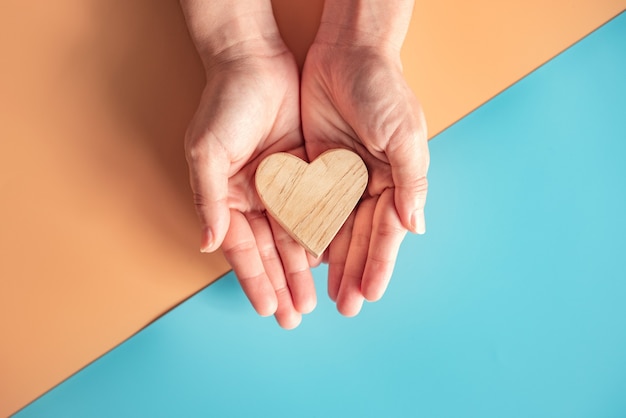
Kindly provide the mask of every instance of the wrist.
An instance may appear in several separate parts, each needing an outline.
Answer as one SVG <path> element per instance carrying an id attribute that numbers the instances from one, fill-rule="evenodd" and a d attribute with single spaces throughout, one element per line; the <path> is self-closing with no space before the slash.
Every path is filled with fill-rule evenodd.
<path id="1" fill-rule="evenodd" d="M 269 0 L 240 0 L 232 2 L 199 0 L 180 0 L 190 34 L 198 52 L 206 68 L 210 67 L 216 61 L 228 60 L 251 56 L 272 56 L 286 52 L 287 49 L 281 37 L 273 15 L 271 4 Z"/>
<path id="2" fill-rule="evenodd" d="M 326 0 L 319 28 L 315 42 L 337 46 L 346 46 L 369 47 L 399 52 L 407 32 L 413 7 L 414 0 L 395 0 L 391 2 L 387 0 Z"/>

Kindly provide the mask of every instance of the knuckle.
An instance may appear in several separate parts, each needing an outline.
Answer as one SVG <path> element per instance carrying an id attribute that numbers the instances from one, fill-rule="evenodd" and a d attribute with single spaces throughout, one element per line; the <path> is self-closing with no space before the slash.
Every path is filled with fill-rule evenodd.
<path id="1" fill-rule="evenodd" d="M 184 148 L 186 157 L 189 162 L 207 162 L 211 155 L 211 159 L 227 157 L 229 155 L 228 151 L 220 137 L 216 135 L 214 131 L 206 127 L 198 131 L 189 129 L 185 135 Z"/>
<path id="2" fill-rule="evenodd" d="M 374 263 L 376 265 L 387 265 L 393 262 L 394 261 L 393 257 L 383 255 L 378 252 L 370 252 L 368 255 L 368 262 Z"/>
<path id="3" fill-rule="evenodd" d="M 244 253 L 248 253 L 254 250 L 256 243 L 250 240 L 244 240 L 236 243 L 232 245 L 228 245 L 224 244 L 222 248 L 226 256 L 229 258 L 238 254 Z"/>
<path id="4" fill-rule="evenodd" d="M 286 272 L 289 277 L 293 280 L 297 280 L 306 279 L 308 278 L 308 273 L 310 270 L 308 266 L 294 266 L 287 270 Z"/>
<path id="5" fill-rule="evenodd" d="M 207 200 L 204 196 L 204 195 L 198 192 L 193 192 L 193 202 L 197 209 L 205 209 L 207 205 Z"/>
<path id="6" fill-rule="evenodd" d="M 341 281 L 344 282 L 356 284 L 361 282 L 362 278 L 362 274 L 350 271 L 348 271 L 343 274 Z"/>
<path id="7" fill-rule="evenodd" d="M 395 186 L 401 190 L 401 192 L 408 192 L 415 195 L 420 196 L 426 196 L 428 189 L 428 180 L 426 176 L 422 176 L 418 177 L 409 178 L 401 184 Z"/>
<path id="8" fill-rule="evenodd" d="M 262 280 L 266 277 L 264 272 L 256 274 L 247 276 L 240 275 L 242 274 L 237 274 L 237 278 L 241 283 L 246 284 L 250 282 L 257 282 Z"/>
<path id="9" fill-rule="evenodd" d="M 369 246 L 370 240 L 370 236 L 367 234 L 362 233 L 358 233 L 353 235 L 351 242 L 351 246 L 353 245 L 357 247 L 363 247 L 367 248 Z"/>
<path id="10" fill-rule="evenodd" d="M 261 258 L 264 262 L 279 260 L 280 260 L 278 253 L 275 247 L 271 246 L 266 246 L 259 248 L 259 254 Z"/>
<path id="11" fill-rule="evenodd" d="M 275 238 L 276 242 L 277 245 L 284 249 L 298 248 L 298 245 L 294 239 L 286 233 L 282 234 L 281 232 L 281 234 L 277 234 Z"/>
<path id="12" fill-rule="evenodd" d="M 200 141 L 186 140 L 185 143 L 185 155 L 188 163 L 193 166 L 194 165 L 201 163 L 206 160 L 206 154 L 207 156 L 206 147 Z"/>
<path id="13" fill-rule="evenodd" d="M 290 298 L 291 296 L 289 289 L 286 285 L 282 285 L 284 286 L 280 286 L 275 289 L 275 292 L 279 300 L 283 299 L 284 298 Z"/>
<path id="14" fill-rule="evenodd" d="M 381 222 L 377 227 L 376 231 L 376 235 L 382 238 L 388 238 L 392 237 L 394 238 L 401 235 L 405 234 L 406 230 L 399 225 L 392 224 L 388 222 Z"/>
<path id="15" fill-rule="evenodd" d="M 227 203 L 227 198 L 219 197 L 212 198 L 202 193 L 197 191 L 192 191 L 192 197 L 194 206 L 199 214 L 204 215 L 208 215 L 217 213 L 219 211 L 220 205 Z"/>

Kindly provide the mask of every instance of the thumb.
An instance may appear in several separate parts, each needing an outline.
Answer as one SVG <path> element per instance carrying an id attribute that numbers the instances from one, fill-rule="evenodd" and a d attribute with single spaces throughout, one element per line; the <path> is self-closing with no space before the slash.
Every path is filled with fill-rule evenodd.
<path id="1" fill-rule="evenodd" d="M 425 129 L 418 129 L 402 136 L 402 129 L 397 132 L 399 136 L 391 138 L 385 151 L 390 164 L 395 189 L 394 198 L 396 209 L 403 224 L 406 228 L 415 233 L 421 234 L 425 233 L 425 223 L 424 210 L 428 188 L 427 173 L 430 159 Z"/>
<path id="2" fill-rule="evenodd" d="M 230 164 L 230 160 L 226 152 L 217 141 L 210 141 L 205 139 L 197 142 L 186 150 L 187 161 L 189 166 L 190 182 L 193 193 L 194 204 L 202 227 L 200 251 L 205 252 L 213 252 L 220 247 L 228 230 L 230 222 L 230 212 L 228 206 L 228 175 Z"/>

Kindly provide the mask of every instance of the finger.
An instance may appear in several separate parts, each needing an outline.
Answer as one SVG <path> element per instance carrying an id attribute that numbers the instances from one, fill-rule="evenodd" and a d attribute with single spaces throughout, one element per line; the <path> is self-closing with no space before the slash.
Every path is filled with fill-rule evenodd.
<path id="1" fill-rule="evenodd" d="M 354 316 L 358 314 L 362 306 L 364 299 L 361 290 L 361 281 L 367 257 L 371 233 L 373 216 L 376 203 L 376 198 L 370 198 L 362 201 L 358 207 L 352 230 L 352 234 L 337 298 L 337 307 L 340 313 L 346 316 Z"/>
<path id="2" fill-rule="evenodd" d="M 369 301 L 374 301 L 380 299 L 384 293 L 391 278 L 400 245 L 407 232 L 399 218 L 393 202 L 393 189 L 386 189 L 379 198 L 374 214 L 372 232 L 370 243 L 361 286 L 363 296 Z"/>
<path id="3" fill-rule="evenodd" d="M 269 316 L 276 312 L 278 304 L 276 293 L 267 275 L 259 253 L 255 237 L 247 219 L 240 212 L 232 210 L 230 216 L 231 222 L 222 246 L 225 257 L 233 268 L 244 292 L 257 312 L 263 316 Z"/>
<path id="4" fill-rule="evenodd" d="M 301 315 L 296 309 L 292 300 L 292 295 L 287 283 L 282 261 L 276 246 L 273 234 L 269 223 L 267 217 L 259 212 L 247 215 L 248 222 L 255 238 L 259 254 L 263 264 L 266 273 L 274 289 L 278 305 L 275 313 L 275 317 L 280 326 L 286 329 L 291 329 L 297 327 L 301 321 Z"/>
<path id="5" fill-rule="evenodd" d="M 424 211 L 428 186 L 427 175 L 429 164 L 429 155 L 425 124 L 423 121 L 414 128 L 398 129 L 390 140 L 385 151 L 390 164 L 395 190 L 395 207 L 404 226 L 411 231 L 421 234 L 425 233 L 425 226 Z"/>
<path id="6" fill-rule="evenodd" d="M 309 265 L 310 268 L 314 268 L 325 262 L 326 259 L 327 261 L 327 252 L 324 252 L 320 257 L 316 257 L 311 254 L 307 252 L 306 254 Z"/>
<path id="7" fill-rule="evenodd" d="M 354 221 L 354 211 L 346 221 L 330 244 L 328 254 L 329 263 L 328 274 L 328 294 L 331 300 L 336 302 L 343 274 L 350 243 Z"/>
<path id="8" fill-rule="evenodd" d="M 280 256 L 295 309 L 300 313 L 304 314 L 312 312 L 316 305 L 316 294 L 312 275 L 310 269 L 307 254 L 303 247 L 292 238 L 288 234 L 277 222 L 269 217 L 275 243 Z"/>
<path id="9" fill-rule="evenodd" d="M 227 200 L 228 196 L 228 171 L 230 164 L 229 158 L 221 146 L 214 141 L 210 143 L 206 139 L 202 141 L 196 141 L 193 146 L 188 146 L 186 152 L 189 169 L 190 183 L 193 192 L 195 208 L 202 227 L 201 246 L 201 252 L 213 252 L 221 245 L 227 232 L 230 221 L 230 213 Z"/>

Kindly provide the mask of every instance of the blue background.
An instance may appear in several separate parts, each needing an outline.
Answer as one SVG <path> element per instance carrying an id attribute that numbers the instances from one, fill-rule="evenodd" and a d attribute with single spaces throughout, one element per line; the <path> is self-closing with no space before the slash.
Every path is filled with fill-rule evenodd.
<path id="1" fill-rule="evenodd" d="M 409 236 L 401 248 L 397 269 L 386 296 L 377 304 L 367 304 L 358 318 L 342 318 L 325 296 L 326 269 L 314 271 L 321 302 L 296 331 L 282 331 L 271 318 L 256 317 L 231 273 L 198 294 L 19 412 L 18 417 L 178 416 L 471 417 L 626 417 L 626 13 L 621 15 L 445 131 L 431 142 L 432 155 L 426 236 Z"/>

